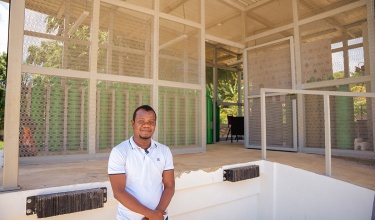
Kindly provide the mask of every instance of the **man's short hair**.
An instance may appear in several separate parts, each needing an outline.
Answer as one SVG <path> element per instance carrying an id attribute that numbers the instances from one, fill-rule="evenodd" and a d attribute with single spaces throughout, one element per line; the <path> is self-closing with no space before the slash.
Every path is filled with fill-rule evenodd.
<path id="1" fill-rule="evenodd" d="M 133 114 L 133 121 L 135 120 L 137 111 L 141 109 L 142 109 L 148 112 L 148 111 L 152 111 L 155 115 L 155 118 L 157 118 L 156 113 L 152 107 L 148 105 L 141 105 L 143 106 L 138 106 L 140 107 L 136 108 Z"/>

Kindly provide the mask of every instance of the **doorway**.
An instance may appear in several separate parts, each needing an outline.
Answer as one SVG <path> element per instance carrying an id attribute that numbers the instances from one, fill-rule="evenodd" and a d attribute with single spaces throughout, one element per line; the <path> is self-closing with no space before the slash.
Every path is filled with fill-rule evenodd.
<path id="1" fill-rule="evenodd" d="M 232 116 L 237 117 L 244 116 L 244 84 L 242 66 L 242 50 L 219 44 L 206 43 L 206 71 L 207 123 L 207 144 L 214 143 L 220 141 L 228 141 L 231 126 L 228 120 L 228 116 Z"/>

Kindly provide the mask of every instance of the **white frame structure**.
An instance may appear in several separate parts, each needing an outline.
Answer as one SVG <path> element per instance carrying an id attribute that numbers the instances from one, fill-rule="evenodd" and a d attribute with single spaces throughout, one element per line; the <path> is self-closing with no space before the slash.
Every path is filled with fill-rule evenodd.
<path id="1" fill-rule="evenodd" d="M 42 74 L 51 76 L 68 77 L 72 77 L 84 79 L 89 79 L 88 102 L 89 113 L 88 124 L 88 146 L 87 157 L 91 157 L 96 154 L 96 137 L 97 133 L 96 122 L 97 118 L 96 105 L 96 96 L 97 90 L 96 83 L 101 80 L 122 82 L 147 85 L 152 86 L 152 94 L 151 101 L 158 115 L 158 102 L 159 86 L 173 87 L 183 89 L 191 89 L 200 91 L 202 103 L 204 103 L 205 97 L 205 24 L 205 0 L 200 0 L 200 19 L 199 23 L 180 18 L 160 12 L 159 6 L 161 0 L 154 0 L 154 9 L 149 9 L 134 5 L 123 1 L 115 0 L 93 0 L 93 10 L 90 39 L 90 55 L 89 72 L 82 71 L 63 69 L 46 68 L 42 67 L 25 65 L 22 64 L 22 57 L 24 29 L 24 13 L 26 0 L 12 1 L 12 6 L 10 9 L 9 36 L 12 36 L 8 42 L 10 49 L 8 55 L 8 65 L 7 94 L 12 94 L 11 97 L 6 99 L 6 108 L 4 136 L 5 136 L 4 145 L 14 147 L 6 147 L 4 151 L 4 172 L 3 185 L 0 189 L 2 191 L 18 189 L 18 173 L 19 159 L 18 155 L 19 147 L 19 114 L 14 114 L 14 112 L 20 112 L 20 91 L 21 73 Z M 97 73 L 99 20 L 100 8 L 101 2 L 107 3 L 153 16 L 153 28 L 152 39 L 154 43 L 151 49 L 152 53 L 151 67 L 152 79 L 144 78 L 141 83 L 138 77 L 125 76 Z M 181 83 L 158 80 L 159 62 L 159 18 L 166 19 L 196 28 L 199 30 L 198 47 L 200 59 L 198 65 L 200 77 L 197 84 Z M 196 133 L 202 136 L 196 141 L 200 146 L 192 148 L 184 148 L 172 149 L 172 153 L 176 154 L 206 152 L 206 132 L 205 128 L 206 114 L 199 114 L 197 122 L 202 134 Z M 206 112 L 206 104 L 200 104 L 199 112 Z M 158 141 L 158 131 L 156 127 L 153 138 Z"/>
<path id="2" fill-rule="evenodd" d="M 158 106 L 158 96 L 159 86 L 176 87 L 183 89 L 192 89 L 201 91 L 201 100 L 200 111 L 203 113 L 199 115 L 201 136 L 199 148 L 185 149 L 177 149 L 172 153 L 190 153 L 206 151 L 206 132 L 205 77 L 205 41 L 209 40 L 234 47 L 243 49 L 244 75 L 245 84 L 248 85 L 246 44 L 251 41 L 260 39 L 284 31 L 293 29 L 293 38 L 288 38 L 291 42 L 292 59 L 295 84 L 292 91 L 299 92 L 297 96 L 298 129 L 293 130 L 298 133 L 298 151 L 305 151 L 305 131 L 303 95 L 307 88 L 312 89 L 318 84 L 303 84 L 302 80 L 301 53 L 301 41 L 299 31 L 300 26 L 344 12 L 365 6 L 367 7 L 367 33 L 369 39 L 375 39 L 374 0 L 359 0 L 323 13 L 299 20 L 298 15 L 298 0 L 292 0 L 293 22 L 273 29 L 252 35 L 246 36 L 245 12 L 262 3 L 270 2 L 270 0 L 259 1 L 260 3 L 243 8 L 239 8 L 228 0 L 224 0 L 226 3 L 241 10 L 242 25 L 243 29 L 241 43 L 206 34 L 205 0 L 200 0 L 200 22 L 195 22 L 161 12 L 159 7 L 161 0 L 154 0 L 154 8 L 148 9 L 119 0 L 92 0 L 93 8 L 93 18 L 91 26 L 90 57 L 89 71 L 65 70 L 22 65 L 22 52 L 23 48 L 25 0 L 11 1 L 10 14 L 9 37 L 8 44 L 10 49 L 8 51 L 8 72 L 6 92 L 9 96 L 6 100 L 4 135 L 5 139 L 3 179 L 3 185 L 0 190 L 11 190 L 18 189 L 19 141 L 19 115 L 20 109 L 21 73 L 26 72 L 57 76 L 82 78 L 89 79 L 89 119 L 89 144 L 87 156 L 95 157 L 96 148 L 96 114 L 95 110 L 96 104 L 96 81 L 105 80 L 132 83 L 139 83 L 139 79 L 135 77 L 113 75 L 97 73 L 99 16 L 101 2 L 112 4 L 149 15 L 153 17 L 153 29 L 152 38 L 153 42 L 159 42 L 159 22 L 160 18 L 169 20 L 199 29 L 199 68 L 200 76 L 198 84 L 180 83 L 158 80 L 159 44 L 153 44 L 152 49 L 151 67 L 152 79 L 142 79 L 142 84 L 152 86 L 152 102 L 154 106 Z M 359 82 L 357 80 L 371 82 L 371 88 L 375 88 L 375 41 L 368 40 L 368 56 L 366 62 L 366 67 L 370 75 L 359 78 L 351 78 L 326 82 L 329 85 L 338 85 Z M 248 87 L 245 86 L 245 122 L 248 120 Z M 368 112 L 375 118 L 375 103 Z M 245 123 L 245 141 L 248 140 L 248 124 Z M 278 92 L 285 93 L 285 90 L 269 90 L 269 92 Z M 330 93 L 325 95 L 327 103 L 327 95 L 336 95 Z M 373 128 L 375 128 L 375 120 L 373 120 Z M 368 92 L 360 95 L 367 96 Z M 157 129 L 155 139 L 157 138 Z"/>
<path id="3" fill-rule="evenodd" d="M 246 123 L 249 120 L 249 116 L 246 109 L 249 109 L 249 99 L 254 98 L 261 98 L 261 101 L 263 101 L 261 92 L 259 95 L 249 95 L 248 88 L 249 83 L 248 74 L 248 68 L 247 70 L 248 65 L 247 60 L 248 62 L 248 57 L 247 52 L 252 50 L 257 49 L 279 43 L 285 41 L 289 41 L 289 45 L 291 60 L 290 68 L 291 72 L 292 89 L 296 89 L 296 78 L 295 65 L 294 44 L 293 37 L 288 37 L 262 44 L 244 49 L 243 56 L 244 54 L 244 71 L 245 87 L 245 117 L 244 119 Z M 267 147 L 270 149 L 276 150 L 293 151 L 297 151 L 297 119 L 296 100 L 292 100 L 293 122 L 293 147 Z M 250 140 L 249 133 L 249 124 L 245 123 L 244 127 L 245 145 L 246 148 L 251 148 L 260 149 L 262 146 L 252 146 L 248 145 Z M 263 111 L 260 112 L 263 113 Z M 263 141 L 263 136 L 262 139 Z"/>
<path id="4" fill-rule="evenodd" d="M 267 93 L 271 95 L 287 94 L 314 95 L 322 95 L 324 98 L 324 106 L 325 136 L 325 147 L 324 151 L 325 153 L 326 171 L 326 175 L 331 176 L 332 174 L 331 157 L 332 153 L 331 144 L 331 136 L 330 113 L 330 106 L 329 97 L 333 96 L 366 97 L 375 99 L 375 93 L 346 92 L 324 91 L 306 90 L 286 89 L 282 89 L 260 88 L 261 98 L 261 127 L 262 143 L 261 147 L 262 153 L 262 159 L 266 160 L 266 151 L 267 147 L 266 136 L 267 133 L 266 128 L 266 110 L 265 112 L 266 107 L 265 98 Z"/>

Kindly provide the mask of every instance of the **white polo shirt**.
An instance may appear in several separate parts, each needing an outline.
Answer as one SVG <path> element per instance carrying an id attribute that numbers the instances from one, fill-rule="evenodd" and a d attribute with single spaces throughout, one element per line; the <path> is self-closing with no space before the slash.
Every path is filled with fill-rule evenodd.
<path id="1" fill-rule="evenodd" d="M 145 150 L 136 145 L 132 136 L 131 138 L 121 143 L 112 149 L 109 159 L 108 166 L 108 174 L 126 174 L 126 185 L 125 190 L 138 199 L 138 201 L 147 207 L 154 210 L 157 206 L 160 200 L 163 190 L 162 175 L 163 171 L 174 169 L 173 162 L 173 158 L 170 149 L 166 146 L 151 139 L 151 144 L 147 154 Z M 142 219 L 143 215 L 129 210 L 119 202 L 117 219 L 126 220 L 131 220 Z"/>

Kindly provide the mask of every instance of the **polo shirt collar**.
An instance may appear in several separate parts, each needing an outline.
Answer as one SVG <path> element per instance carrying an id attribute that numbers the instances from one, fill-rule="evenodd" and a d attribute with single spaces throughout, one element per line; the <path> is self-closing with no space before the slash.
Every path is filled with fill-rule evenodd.
<path id="1" fill-rule="evenodd" d="M 134 141 L 134 136 L 131 136 L 129 142 L 130 140 L 130 142 L 132 149 L 139 148 L 143 149 L 137 145 Z M 151 149 L 150 150 L 157 147 L 157 146 L 154 140 L 151 138 L 151 144 L 149 148 L 147 149 Z"/>

